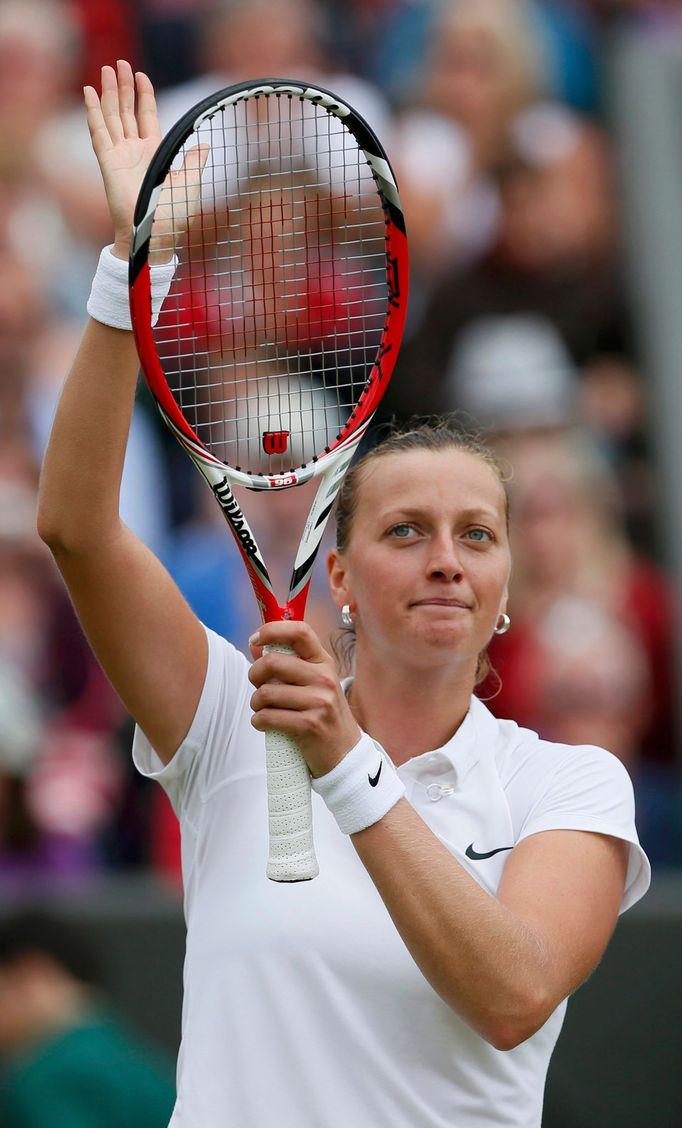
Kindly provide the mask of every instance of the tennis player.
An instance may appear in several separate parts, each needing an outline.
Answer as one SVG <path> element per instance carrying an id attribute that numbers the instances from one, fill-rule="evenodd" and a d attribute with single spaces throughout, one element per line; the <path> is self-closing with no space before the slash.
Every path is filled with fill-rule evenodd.
<path id="1" fill-rule="evenodd" d="M 620 912 L 644 894 L 649 867 L 637 841 L 631 785 L 622 764 L 604 749 L 555 745 L 492 715 L 473 693 L 491 634 L 505 629 L 510 557 L 504 477 L 486 448 L 449 427 L 421 425 L 385 441 L 351 469 L 338 506 L 338 543 L 327 564 L 332 599 L 355 632 L 355 676 L 341 683 L 333 661 L 309 626 L 291 621 L 261 626 L 253 635 L 251 660 L 198 622 L 159 562 L 118 519 L 118 489 L 138 370 L 132 334 L 91 319 L 63 390 L 43 471 L 39 528 L 57 560 L 91 644 L 137 724 L 133 753 L 138 769 L 164 786 L 181 822 L 187 941 L 182 1044 L 173 1128 L 346 1128 L 349 1124 L 387 1128 L 539 1128 L 546 1070 L 570 995 L 599 963 Z M 88 119 L 114 223 L 113 257 L 127 257 L 133 203 L 159 133 L 151 85 L 128 67 L 103 70 L 101 97 L 86 89 Z M 320 875 L 315 881 L 281 885 L 264 879 L 267 835 L 263 730 L 269 726 L 291 733 L 301 745 L 314 779 L 314 819 Z M 90 308 L 99 312 L 123 293 L 109 274 L 95 283 Z M 293 645 L 295 657 L 262 650 L 278 642 Z"/>

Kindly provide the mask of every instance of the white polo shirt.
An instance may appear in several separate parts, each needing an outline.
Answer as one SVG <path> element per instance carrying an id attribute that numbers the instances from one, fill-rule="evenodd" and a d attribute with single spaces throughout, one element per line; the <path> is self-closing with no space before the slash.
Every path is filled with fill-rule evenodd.
<path id="1" fill-rule="evenodd" d="M 162 782 L 180 819 L 187 933 L 181 1051 L 178 1064 L 178 1095 L 171 1128 L 490 1128 L 539 1128 L 545 1075 L 566 1007 L 563 1003 L 537 1033 L 512 1051 L 496 1051 L 453 1013 L 427 983 L 405 947 L 349 838 L 342 834 L 320 798 L 313 793 L 315 840 L 321 875 L 311 882 L 278 885 L 266 879 L 267 819 L 263 737 L 250 726 L 248 659 L 210 630 L 207 679 L 189 734 L 169 765 L 164 768 L 142 733 L 136 730 L 133 755 L 139 771 Z M 399 769 L 410 802 L 462 865 L 492 894 L 496 892 L 511 845 L 535 832 L 561 828 L 593 831 L 622 838 L 632 845 L 623 910 L 644 894 L 650 867 L 637 841 L 631 783 L 619 760 L 599 748 L 552 745 L 510 722 L 498 720 L 475 698 L 468 716 L 446 747 L 414 758 Z"/>

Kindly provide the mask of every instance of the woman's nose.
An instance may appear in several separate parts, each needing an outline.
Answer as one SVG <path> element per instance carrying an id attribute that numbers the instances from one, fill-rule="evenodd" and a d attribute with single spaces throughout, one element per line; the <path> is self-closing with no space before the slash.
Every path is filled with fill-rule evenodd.
<path id="1" fill-rule="evenodd" d="M 463 574 L 463 569 L 458 547 L 454 541 L 449 538 L 440 538 L 434 542 L 429 561 L 429 574 L 434 578 L 441 578 L 451 582 L 461 578 Z"/>

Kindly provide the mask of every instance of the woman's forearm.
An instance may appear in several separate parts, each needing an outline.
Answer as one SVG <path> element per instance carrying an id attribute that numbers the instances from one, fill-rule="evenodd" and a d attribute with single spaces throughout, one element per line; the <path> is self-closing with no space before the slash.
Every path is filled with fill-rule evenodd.
<path id="1" fill-rule="evenodd" d="M 119 526 L 118 508 L 121 479 L 136 390 L 138 363 L 132 332 L 111 328 L 91 319 L 88 324 L 81 344 L 60 396 L 41 474 L 38 524 L 40 535 L 54 551 L 81 551 L 116 531 Z"/>
<path id="2" fill-rule="evenodd" d="M 354 846 L 373 880 L 405 944 L 427 980 L 448 1005 L 497 1048 L 509 1049 L 531 1035 L 546 1019 L 558 1001 L 551 999 L 548 984 L 549 957 L 536 933 L 480 886 L 439 840 L 408 803 L 403 799 L 380 821 L 353 836 Z"/>

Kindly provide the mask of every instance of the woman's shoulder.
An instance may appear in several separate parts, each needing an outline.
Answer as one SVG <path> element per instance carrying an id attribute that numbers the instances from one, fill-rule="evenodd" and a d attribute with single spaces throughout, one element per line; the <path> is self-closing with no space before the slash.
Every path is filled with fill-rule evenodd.
<path id="1" fill-rule="evenodd" d="M 591 744 L 571 745 L 550 740 L 531 729 L 520 725 L 511 718 L 499 718 L 493 715 L 482 702 L 477 701 L 476 711 L 479 715 L 483 709 L 488 728 L 495 733 L 494 749 L 497 767 L 502 783 L 522 775 L 540 782 L 556 775 L 585 777 L 586 773 L 597 773 L 614 779 L 629 778 L 625 766 L 612 752 L 600 746 Z"/>

